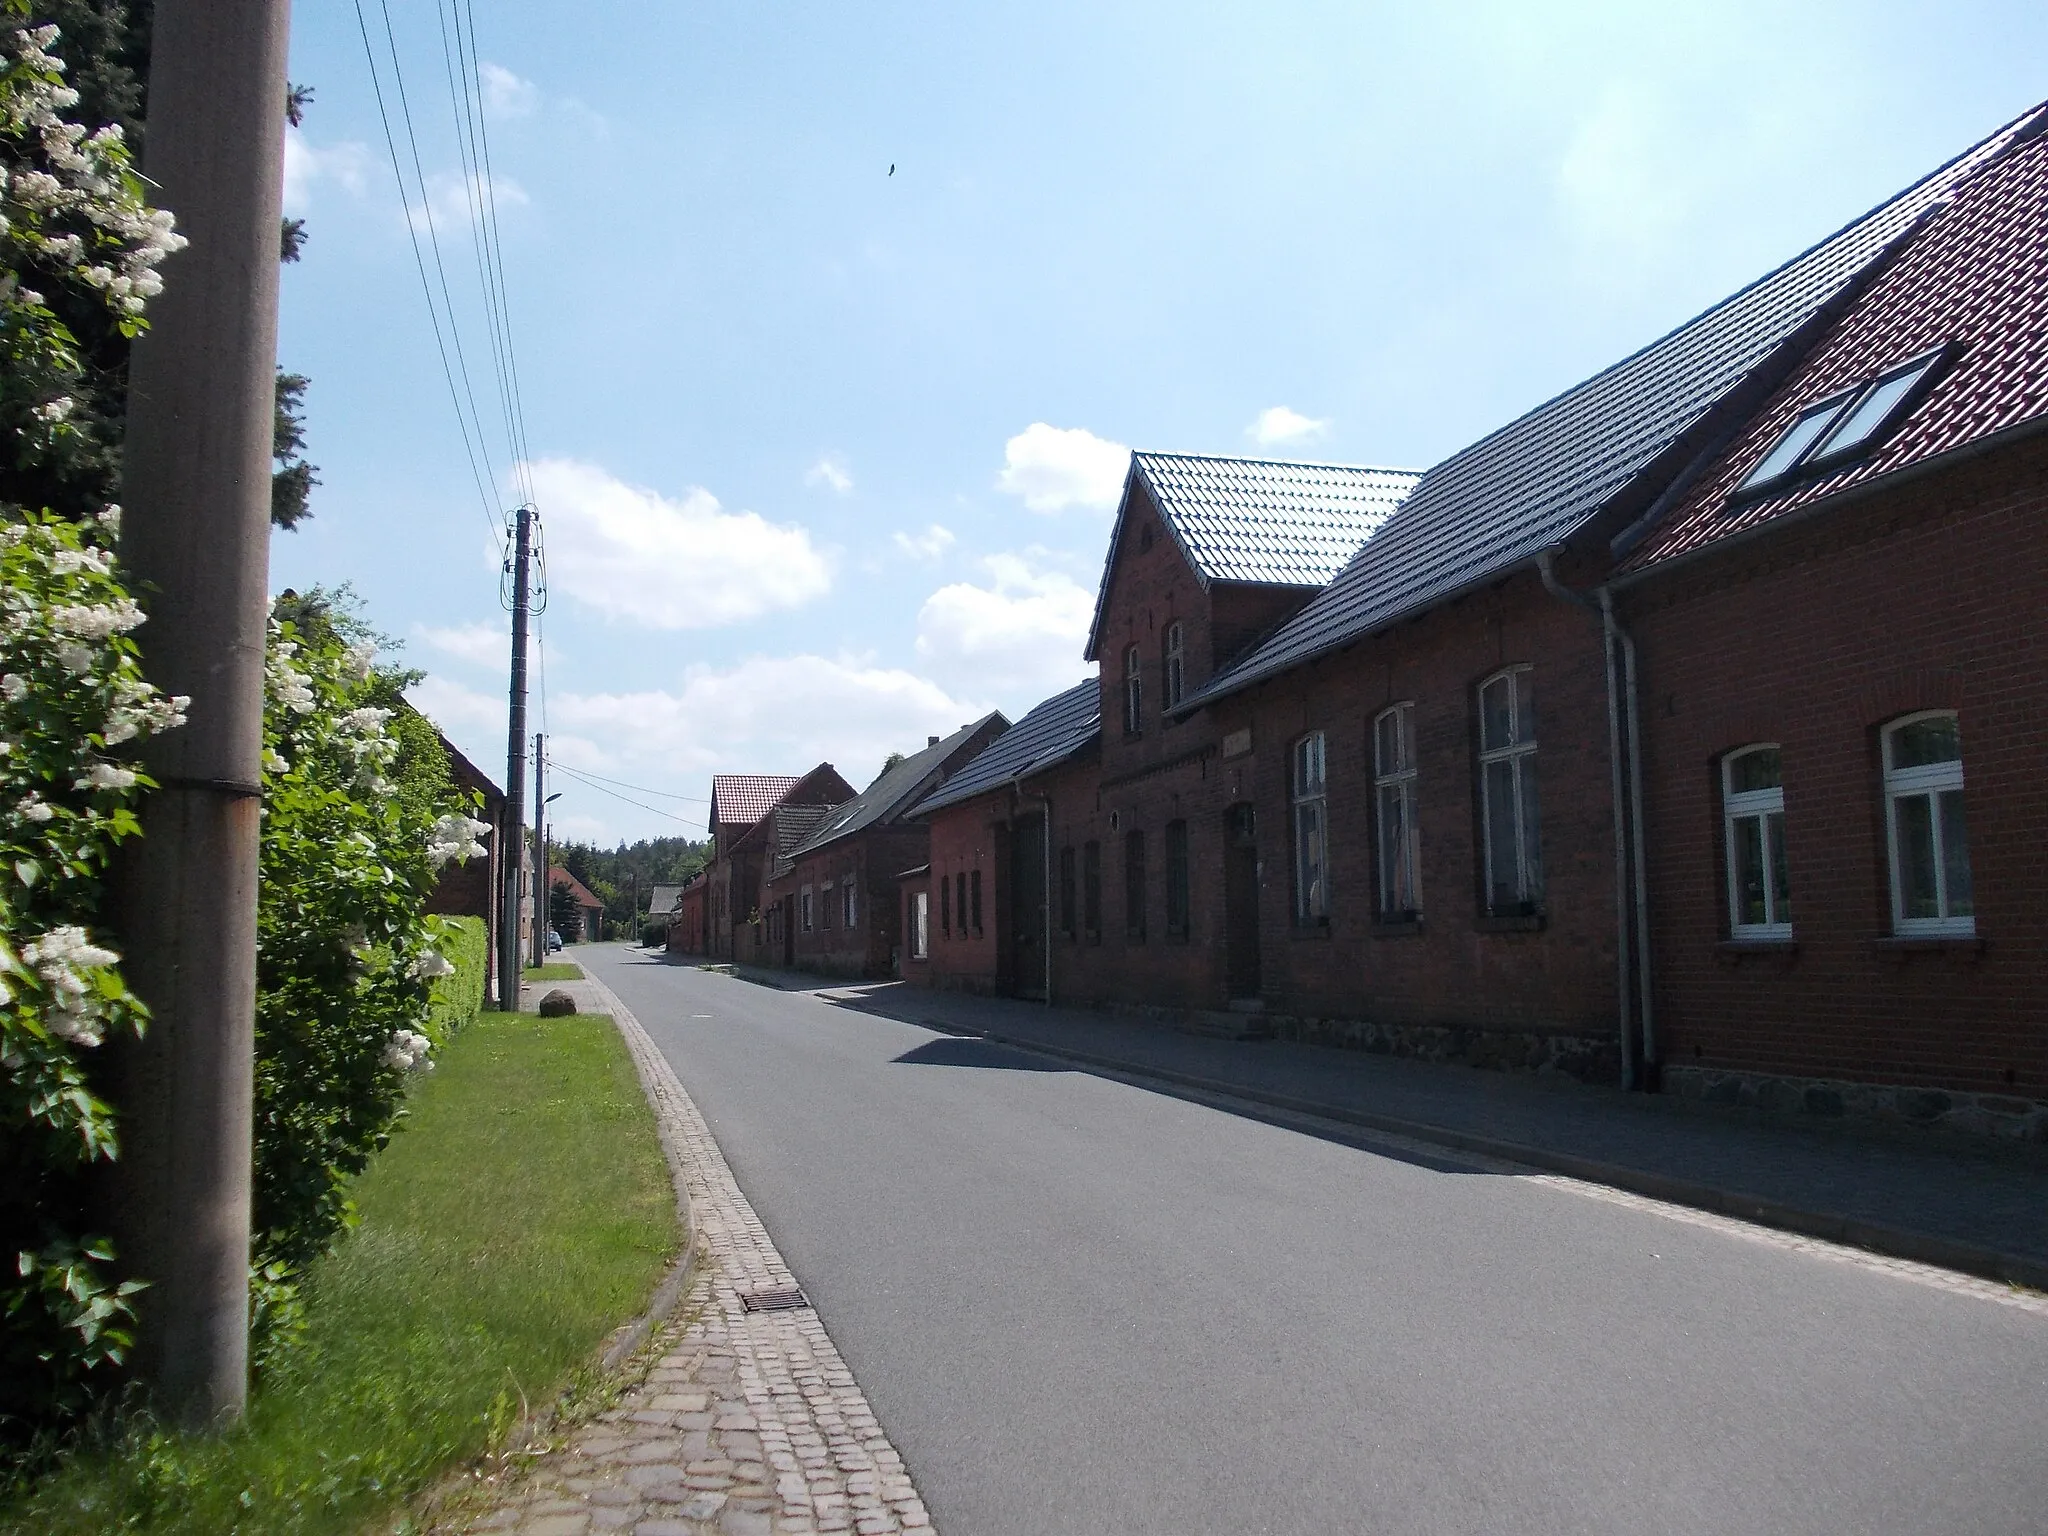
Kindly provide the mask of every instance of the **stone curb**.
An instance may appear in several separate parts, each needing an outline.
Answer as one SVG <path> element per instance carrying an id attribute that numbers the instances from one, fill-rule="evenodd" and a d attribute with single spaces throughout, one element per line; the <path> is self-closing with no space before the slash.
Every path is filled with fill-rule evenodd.
<path id="1" fill-rule="evenodd" d="M 1211 1098 L 1343 1123 L 1503 1160 L 1754 1224 L 1992 1280 L 2048 1291 L 2048 1261 L 1896 1226 L 1759 1198 L 1704 1183 L 1426 1122 L 1287 1095 L 959 1024 L 910 1019 L 854 996 L 814 993 L 833 1005 L 1115 1073 L 1144 1082 L 1191 1089 Z"/>

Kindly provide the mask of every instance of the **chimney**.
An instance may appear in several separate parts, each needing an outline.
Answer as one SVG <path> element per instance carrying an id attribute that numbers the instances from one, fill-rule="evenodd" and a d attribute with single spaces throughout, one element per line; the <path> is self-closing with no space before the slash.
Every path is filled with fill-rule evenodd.
<path id="1" fill-rule="evenodd" d="M 935 734 L 928 737 L 928 748 L 937 746 L 941 738 Z"/>

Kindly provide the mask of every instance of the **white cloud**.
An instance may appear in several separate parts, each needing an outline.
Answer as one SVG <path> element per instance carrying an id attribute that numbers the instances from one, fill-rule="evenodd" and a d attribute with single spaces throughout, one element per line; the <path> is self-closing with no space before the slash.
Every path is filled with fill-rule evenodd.
<path id="1" fill-rule="evenodd" d="M 510 649 L 509 629 L 505 625 L 475 622 L 458 626 L 414 625 L 414 633 L 428 645 L 443 653 L 477 665 L 499 666 L 508 664 Z"/>
<path id="2" fill-rule="evenodd" d="M 913 534 L 900 530 L 893 533 L 892 539 L 896 547 L 905 555 L 919 560 L 938 560 L 956 543 L 955 535 L 941 524 L 933 523 L 922 534 Z"/>
<path id="3" fill-rule="evenodd" d="M 987 712 L 991 705 L 956 695 L 927 678 L 856 656 L 752 657 L 726 668 L 701 665 L 685 668 L 678 687 L 621 693 L 556 693 L 549 695 L 549 756 L 557 766 L 548 786 L 565 794 L 554 808 L 557 827 L 597 841 L 678 833 L 701 836 L 710 775 L 728 771 L 800 773 L 829 760 L 856 789 L 868 784 L 890 751 L 910 752 Z M 410 692 L 411 701 L 494 778 L 502 776 L 504 698 L 430 676 Z M 620 780 L 616 798 L 564 769 Z"/>
<path id="4" fill-rule="evenodd" d="M 1309 418 L 1284 405 L 1276 405 L 1263 410 L 1247 429 L 1247 434 L 1263 447 L 1300 442 L 1324 435 L 1331 423 L 1326 419 Z"/>
<path id="5" fill-rule="evenodd" d="M 1572 226 L 1582 239 L 1612 259 L 1616 245 L 1637 256 L 1673 235 L 1685 216 L 1687 197 L 1676 171 L 1690 159 L 1673 141 L 1675 131 L 1658 99 L 1637 85 L 1613 84 L 1601 91 L 1590 113 L 1579 121 L 1557 171 L 1557 195 Z"/>
<path id="6" fill-rule="evenodd" d="M 500 65 L 486 61 L 477 67 L 487 109 L 496 116 L 510 118 L 529 115 L 537 108 L 539 95 L 537 86 Z"/>
<path id="7" fill-rule="evenodd" d="M 287 128 L 285 137 L 283 202 L 286 213 L 303 216 L 310 208 L 316 183 L 335 184 L 354 197 L 364 194 L 371 158 L 366 145 L 351 141 L 324 148 L 313 145 L 300 130 Z"/>
<path id="8" fill-rule="evenodd" d="M 918 614 L 916 651 L 923 664 L 942 680 L 953 679 L 998 693 L 1012 704 L 1025 707 L 1077 681 L 1092 669 L 1081 659 L 1094 609 L 1094 595 L 1065 573 L 1034 564 L 1030 553 L 995 555 L 982 562 L 989 579 L 985 586 L 962 582 L 941 587 L 926 600 Z"/>
<path id="9" fill-rule="evenodd" d="M 853 487 L 853 481 L 849 469 L 841 455 L 829 454 L 820 459 L 805 475 L 805 484 L 810 485 L 825 485 L 836 494 L 847 494 Z"/>
<path id="10" fill-rule="evenodd" d="M 707 628 L 739 622 L 806 603 L 830 590 L 832 576 L 825 559 L 802 527 L 775 525 L 751 511 L 728 513 L 709 491 L 694 486 L 679 500 L 623 482 L 597 466 L 574 460 L 545 458 L 529 465 L 534 491 L 546 523 L 550 578 L 558 589 L 613 617 L 664 630 Z"/>
<path id="11" fill-rule="evenodd" d="M 1129 447 L 1099 437 L 1083 428 L 1061 429 L 1037 421 L 1005 444 L 1005 465 L 998 478 L 998 488 L 1021 497 L 1033 512 L 1056 513 L 1074 505 L 1095 510 L 1113 510 L 1119 501 L 1129 462 Z"/>
<path id="12" fill-rule="evenodd" d="M 412 207 L 411 216 L 423 226 L 430 221 L 435 229 L 443 232 L 467 229 L 479 218 L 493 212 L 502 215 L 506 210 L 529 205 L 531 200 L 518 182 L 506 178 L 443 172 L 427 177 L 427 203 L 424 215 L 416 204 Z"/>

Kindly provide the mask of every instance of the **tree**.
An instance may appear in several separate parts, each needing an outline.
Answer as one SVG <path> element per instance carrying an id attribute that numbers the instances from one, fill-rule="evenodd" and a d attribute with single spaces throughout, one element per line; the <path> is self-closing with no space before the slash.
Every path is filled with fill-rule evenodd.
<path id="1" fill-rule="evenodd" d="M 551 884 L 548 901 L 549 927 L 563 936 L 566 943 L 583 938 L 583 910 L 571 888 L 563 884 Z"/>

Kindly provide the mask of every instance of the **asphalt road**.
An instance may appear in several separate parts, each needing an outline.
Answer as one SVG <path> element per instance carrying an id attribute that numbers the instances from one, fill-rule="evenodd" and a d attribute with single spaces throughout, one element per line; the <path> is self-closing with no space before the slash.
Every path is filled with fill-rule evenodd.
<path id="1" fill-rule="evenodd" d="M 1539 1183 L 1338 1142 L 965 1040 L 607 946 L 577 955 L 620 994 L 670 1060 L 914 1475 L 944 1536 L 1328 1533 L 2048 1532 L 2048 1317 Z"/>

